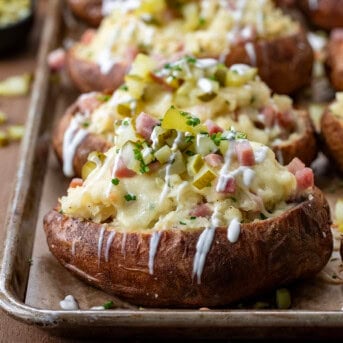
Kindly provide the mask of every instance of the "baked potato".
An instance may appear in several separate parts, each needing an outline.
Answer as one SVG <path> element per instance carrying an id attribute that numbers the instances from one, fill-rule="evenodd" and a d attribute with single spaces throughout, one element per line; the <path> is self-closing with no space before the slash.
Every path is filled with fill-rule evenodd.
<path id="1" fill-rule="evenodd" d="M 96 33 L 75 44 L 68 52 L 67 67 L 72 80 L 82 92 L 110 90 L 114 91 L 123 80 L 123 76 L 129 67 L 137 53 L 142 52 L 151 56 L 162 65 L 167 61 L 172 61 L 181 55 L 190 54 L 200 58 L 208 57 L 217 58 L 229 65 L 239 63 L 245 63 L 258 67 L 262 78 L 275 92 L 285 94 L 292 93 L 308 83 L 310 79 L 313 61 L 313 53 L 301 26 L 274 6 L 271 0 L 264 1 L 262 6 L 260 2 L 248 0 L 243 7 L 233 2 L 223 2 L 219 0 L 207 1 L 188 1 L 177 7 L 171 7 L 170 2 L 157 1 L 154 6 L 147 0 L 136 9 L 122 13 L 116 10 L 104 19 Z"/>
<path id="2" fill-rule="evenodd" d="M 53 138 L 53 145 L 59 159 L 69 166 L 65 172 L 67 176 L 79 175 L 88 154 L 92 151 L 106 151 L 114 141 L 115 122 L 127 115 L 136 118 L 139 113 L 145 112 L 157 118 L 172 105 L 197 115 L 215 130 L 232 126 L 241 131 L 246 132 L 249 138 L 272 147 L 282 164 L 287 164 L 296 156 L 309 165 L 317 154 L 317 146 L 313 128 L 308 113 L 294 109 L 290 98 L 286 96 L 272 95 L 270 90 L 256 75 L 256 69 L 242 64 L 232 66 L 228 68 L 213 59 L 198 59 L 187 56 L 156 70 L 153 60 L 144 55 L 138 55 L 129 74 L 125 77 L 126 83 L 110 95 L 91 93 L 82 95 L 66 113 L 56 129 Z M 79 137 L 81 133 L 77 133 L 78 127 L 83 133 L 83 140 Z M 66 153 L 63 155 L 63 145 Z"/>
<path id="3" fill-rule="evenodd" d="M 96 27 L 100 24 L 103 17 L 102 12 L 102 0 L 67 0 L 68 5 L 75 16 L 81 19 L 90 25 Z"/>
<path id="4" fill-rule="evenodd" d="M 298 0 L 297 5 L 303 12 L 307 17 L 312 24 L 318 27 L 326 30 L 330 30 L 339 27 L 343 27 L 343 0 Z"/>
<path id="5" fill-rule="evenodd" d="M 336 93 L 336 101 L 331 104 L 326 110 L 323 115 L 321 121 L 321 134 L 325 147 L 325 151 L 332 159 L 335 163 L 340 172 L 343 172 L 343 139 L 342 141 L 343 133 L 343 93 Z"/>
<path id="6" fill-rule="evenodd" d="M 44 217 L 44 226 L 49 248 L 61 264 L 79 277 L 93 285 L 133 303 L 144 306 L 179 307 L 221 306 L 250 297 L 301 278 L 313 276 L 327 263 L 332 251 L 329 207 L 322 193 L 313 186 L 313 172 L 296 158 L 286 167 L 279 165 L 272 150 L 262 144 L 248 141 L 244 134 L 231 129 L 218 132 L 215 139 L 200 120 L 188 113 L 171 106 L 160 121 L 143 113 L 134 121 L 129 117 L 120 121 L 121 129 L 116 131 L 116 145 L 104 154 L 92 154 L 89 158 L 87 170 L 82 179 L 73 179 L 67 195 L 61 198 L 59 206 Z"/>
<path id="7" fill-rule="evenodd" d="M 329 76 L 331 82 L 334 88 L 338 91 L 343 91 L 343 33 L 343 29 L 336 29 L 331 32 L 329 42 L 327 46 L 327 57 L 326 64 L 328 68 Z"/>

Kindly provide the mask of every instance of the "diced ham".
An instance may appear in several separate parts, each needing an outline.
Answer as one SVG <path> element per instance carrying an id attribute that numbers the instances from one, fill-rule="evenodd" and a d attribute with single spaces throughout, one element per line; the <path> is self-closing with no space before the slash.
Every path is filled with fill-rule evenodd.
<path id="1" fill-rule="evenodd" d="M 211 120 L 206 120 L 205 124 L 210 135 L 220 132 L 221 132 L 225 131 L 219 126 Z"/>
<path id="2" fill-rule="evenodd" d="M 50 69 L 54 71 L 58 71 L 64 68 L 66 61 L 66 53 L 64 49 L 60 48 L 49 53 L 48 58 L 48 64 Z"/>
<path id="3" fill-rule="evenodd" d="M 211 216 L 212 212 L 212 211 L 206 203 L 203 203 L 199 204 L 194 208 L 190 211 L 190 215 L 192 216 L 199 217 L 207 217 Z"/>
<path id="4" fill-rule="evenodd" d="M 139 134 L 145 139 L 150 141 L 150 137 L 152 133 L 153 129 L 159 122 L 159 121 L 153 118 L 149 115 L 143 112 L 142 111 L 136 119 L 136 130 L 138 134 Z"/>
<path id="5" fill-rule="evenodd" d="M 226 184 L 224 190 L 221 192 L 219 193 L 225 193 L 225 194 L 229 193 L 231 194 L 235 192 L 236 188 L 236 182 L 234 178 L 232 177 L 233 178 L 229 178 L 226 182 Z"/>
<path id="6" fill-rule="evenodd" d="M 125 164 L 121 158 L 120 159 L 119 157 L 118 162 L 115 167 L 114 174 L 116 177 L 121 178 L 129 178 L 134 176 L 137 174 L 132 170 L 127 168 Z"/>
<path id="7" fill-rule="evenodd" d="M 101 101 L 99 99 L 99 93 L 95 92 L 91 92 L 89 93 L 83 94 L 78 98 L 77 103 L 78 106 L 81 113 L 90 113 L 94 111 L 95 109 L 101 105 Z"/>
<path id="8" fill-rule="evenodd" d="M 212 153 L 207 155 L 204 158 L 207 164 L 212 167 L 216 168 L 220 167 L 223 163 L 223 157 L 221 155 Z"/>
<path id="9" fill-rule="evenodd" d="M 298 190 L 300 190 L 301 191 L 314 186 L 314 175 L 312 170 L 313 169 L 305 167 L 304 169 L 296 171 L 295 175 L 297 183 Z"/>
<path id="10" fill-rule="evenodd" d="M 80 178 L 73 178 L 70 183 L 69 186 L 69 188 L 73 188 L 80 187 L 83 185 L 83 180 Z"/>
<path id="11" fill-rule="evenodd" d="M 127 64 L 131 65 L 131 64 L 134 60 L 138 54 L 139 52 L 139 50 L 137 46 L 129 46 L 126 50 L 126 55 L 125 53 L 126 59 Z"/>
<path id="12" fill-rule="evenodd" d="M 86 45 L 90 44 L 94 37 L 96 32 L 96 30 L 92 29 L 87 29 L 83 34 L 81 37 L 81 43 L 85 44 Z"/>
<path id="13" fill-rule="evenodd" d="M 148 165 L 149 169 L 149 173 L 153 173 L 157 171 L 161 166 L 161 163 L 158 161 L 154 161 L 156 162 L 153 162 Z"/>
<path id="14" fill-rule="evenodd" d="M 255 163 L 255 158 L 253 150 L 250 143 L 247 141 L 240 141 L 242 142 L 238 142 L 235 146 L 235 150 L 237 155 L 237 158 L 241 166 L 253 166 Z"/>
<path id="15" fill-rule="evenodd" d="M 276 113 L 275 109 L 271 106 L 267 106 L 262 109 L 261 113 L 263 116 L 263 124 L 266 125 L 264 126 L 269 128 L 274 126 L 276 118 Z"/>
<path id="16" fill-rule="evenodd" d="M 294 118 L 292 113 L 290 112 L 277 112 L 277 121 L 280 127 L 290 130 L 294 128 Z"/>
<path id="17" fill-rule="evenodd" d="M 295 175 L 297 171 L 299 171 L 305 168 L 305 165 L 299 158 L 295 157 L 287 166 L 288 171 Z"/>

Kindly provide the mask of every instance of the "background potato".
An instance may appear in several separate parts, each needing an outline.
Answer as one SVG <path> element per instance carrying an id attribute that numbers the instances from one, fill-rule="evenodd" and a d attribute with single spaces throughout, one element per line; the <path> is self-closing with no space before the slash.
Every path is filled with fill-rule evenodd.
<path id="1" fill-rule="evenodd" d="M 67 0 L 71 10 L 75 16 L 83 20 L 90 25 L 96 27 L 99 25 L 102 19 L 102 0 Z"/>
<path id="2" fill-rule="evenodd" d="M 320 271 L 328 261 L 332 251 L 332 237 L 330 229 L 330 216 L 328 204 L 320 190 L 314 190 L 313 197 L 300 203 L 277 217 L 266 220 L 241 225 L 241 233 L 237 242 L 233 244 L 227 240 L 227 228 L 217 228 L 214 239 L 207 257 L 200 284 L 191 276 L 197 241 L 202 230 L 166 230 L 162 231 L 154 262 L 154 274 L 150 275 L 148 266 L 151 232 L 127 232 L 125 244 L 122 248 L 123 232 L 116 232 L 113 240 L 108 243 L 111 227 L 107 224 L 101 241 L 101 225 L 83 220 L 69 218 L 55 210 L 48 213 L 44 219 L 44 226 L 50 250 L 62 265 L 85 281 L 108 292 L 119 296 L 133 303 L 146 306 L 196 307 L 225 305 L 293 281 L 300 278 L 309 277 Z"/>

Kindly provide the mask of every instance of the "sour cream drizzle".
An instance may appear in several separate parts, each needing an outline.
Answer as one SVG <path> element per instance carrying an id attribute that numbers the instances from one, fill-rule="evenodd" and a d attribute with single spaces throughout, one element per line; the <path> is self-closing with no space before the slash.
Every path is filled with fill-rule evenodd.
<path id="1" fill-rule="evenodd" d="M 227 237 L 229 241 L 229 242 L 233 243 L 237 242 L 238 239 L 240 234 L 240 222 L 237 218 L 233 218 L 230 223 L 227 230 Z"/>
<path id="2" fill-rule="evenodd" d="M 59 302 L 61 309 L 66 310 L 79 310 L 79 306 L 77 301 L 76 300 L 72 295 L 67 295 L 64 299 Z"/>
<path id="3" fill-rule="evenodd" d="M 218 182 L 216 186 L 216 191 L 218 192 L 222 192 L 226 189 L 227 182 L 233 177 L 228 175 L 228 172 L 231 164 L 231 160 L 233 156 L 235 150 L 234 147 L 235 143 L 233 141 L 229 146 L 229 147 L 225 155 L 225 162 L 223 166 L 220 171 L 219 176 Z"/>
<path id="4" fill-rule="evenodd" d="M 109 252 L 113 241 L 115 237 L 116 232 L 115 231 L 111 231 L 107 239 L 105 251 L 105 261 L 108 262 L 109 260 Z"/>
<path id="5" fill-rule="evenodd" d="M 62 152 L 63 160 L 63 172 L 65 176 L 70 177 L 74 176 L 73 160 L 75 155 L 76 149 L 85 138 L 88 134 L 87 130 L 80 128 L 80 124 L 82 121 L 82 116 L 76 115 L 71 121 L 64 135 L 63 142 Z"/>
<path id="6" fill-rule="evenodd" d="M 102 246 L 104 238 L 105 228 L 103 225 L 100 230 L 100 233 L 98 239 L 98 247 L 97 251 L 98 261 L 98 267 L 100 264 L 101 254 Z"/>
<path id="7" fill-rule="evenodd" d="M 149 270 L 149 274 L 153 275 L 154 263 L 154 261 L 161 235 L 161 232 L 160 232 L 154 231 L 156 232 L 153 232 L 150 239 L 149 252 L 149 259 L 148 264 Z"/>
<path id="8" fill-rule="evenodd" d="M 255 49 L 254 44 L 250 42 L 247 42 L 245 45 L 245 49 L 247 54 L 248 54 L 249 59 L 252 66 L 256 66 L 257 61 Z"/>
<path id="9" fill-rule="evenodd" d="M 201 278 L 206 260 L 207 255 L 211 247 L 216 229 L 219 225 L 220 227 L 219 214 L 217 206 L 215 206 L 213 214 L 211 218 L 209 227 L 205 228 L 199 237 L 196 246 L 196 253 L 194 258 L 193 265 L 192 278 L 197 277 L 197 283 L 200 284 L 201 282 Z"/>
<path id="10" fill-rule="evenodd" d="M 134 9 L 138 8 L 141 2 L 140 0 L 102 0 L 102 15 L 105 16 L 109 15 L 112 11 L 116 10 L 120 10 L 124 13 Z"/>

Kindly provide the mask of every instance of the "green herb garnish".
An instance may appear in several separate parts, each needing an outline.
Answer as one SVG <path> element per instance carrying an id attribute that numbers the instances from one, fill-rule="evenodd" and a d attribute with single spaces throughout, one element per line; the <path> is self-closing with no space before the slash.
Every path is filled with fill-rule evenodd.
<path id="1" fill-rule="evenodd" d="M 112 184 L 114 185 L 118 185 L 120 181 L 118 178 L 113 178 L 111 181 Z"/>
<path id="2" fill-rule="evenodd" d="M 121 85 L 119 88 L 119 89 L 124 91 L 128 91 L 128 86 L 124 84 L 125 85 Z"/>
<path id="3" fill-rule="evenodd" d="M 102 94 L 98 96 L 97 99 L 101 102 L 107 102 L 111 97 L 111 95 L 106 94 Z"/>
<path id="4" fill-rule="evenodd" d="M 199 118 L 191 117 L 187 119 L 186 124 L 194 127 L 200 124 L 200 120 Z"/>
<path id="5" fill-rule="evenodd" d="M 135 201 L 136 199 L 136 195 L 134 195 L 127 193 L 129 194 L 124 195 L 125 200 L 128 201 Z"/>
<path id="6" fill-rule="evenodd" d="M 267 219 L 269 217 L 266 216 L 262 213 L 260 213 L 260 219 L 263 220 Z"/>
<path id="7" fill-rule="evenodd" d="M 109 301 L 104 304 L 103 305 L 104 309 L 111 309 L 115 306 L 114 305 L 113 301 Z"/>
<path id="8" fill-rule="evenodd" d="M 180 221 L 179 224 L 182 225 L 186 225 L 186 223 L 182 221 Z"/>

